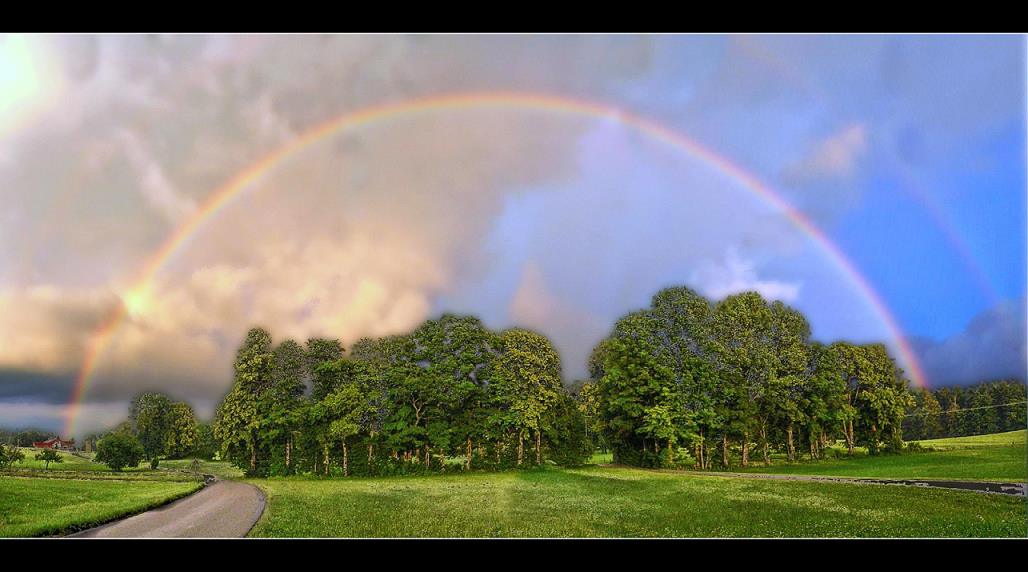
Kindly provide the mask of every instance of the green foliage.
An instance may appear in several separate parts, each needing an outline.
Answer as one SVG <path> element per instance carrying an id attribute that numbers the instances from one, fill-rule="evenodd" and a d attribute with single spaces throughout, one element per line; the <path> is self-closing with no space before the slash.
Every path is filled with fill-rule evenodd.
<path id="1" fill-rule="evenodd" d="M 821 457 L 830 437 L 842 430 L 854 447 L 861 444 L 874 452 L 902 449 L 900 428 L 906 406 L 911 402 L 902 374 L 881 345 L 857 346 L 840 342 L 827 347 L 810 341 L 810 326 L 801 313 L 778 301 L 768 302 L 755 292 L 740 293 L 712 303 L 688 288 L 676 287 L 656 293 L 649 308 L 629 314 L 617 322 L 610 336 L 597 345 L 590 360 L 603 433 L 612 445 L 615 463 L 670 467 L 691 463 L 698 468 L 731 467 L 738 452 L 740 465 L 748 466 L 755 444 L 765 464 L 770 464 L 775 453 L 782 450 L 788 460 L 797 460 L 804 448 L 812 459 Z"/>
<path id="2" fill-rule="evenodd" d="M 137 396 L 131 403 L 129 418 L 135 433 L 143 447 L 146 458 L 151 459 L 156 459 L 168 452 L 168 444 L 173 428 L 173 402 L 168 396 L 161 393 L 146 392 Z"/>
<path id="3" fill-rule="evenodd" d="M 198 458 L 205 460 L 212 460 L 220 449 L 220 444 L 215 436 L 211 425 L 207 423 L 196 423 L 196 444 L 192 454 Z"/>
<path id="4" fill-rule="evenodd" d="M 145 451 L 139 440 L 129 432 L 116 431 L 103 438 L 98 442 L 94 460 L 108 466 L 114 471 L 119 472 L 126 467 L 136 467 L 145 456 Z"/>
<path id="5" fill-rule="evenodd" d="M 979 435 L 1022 429 L 1026 427 L 1026 387 L 1024 383 L 1007 380 L 998 380 L 965 387 L 943 387 L 930 390 L 921 389 L 914 392 L 915 402 L 907 411 L 903 427 L 904 437 L 908 439 L 925 439 Z"/>
<path id="6" fill-rule="evenodd" d="M 170 418 L 170 426 L 167 434 L 166 451 L 169 458 L 183 458 L 194 452 L 198 445 L 199 436 L 196 417 L 191 406 L 183 402 L 174 402 L 171 407 Z"/>
<path id="7" fill-rule="evenodd" d="M 19 463 L 24 460 L 25 456 L 23 452 L 16 446 L 12 445 L 0 445 L 0 468 L 8 468 L 12 467 L 14 463 Z"/>
<path id="8" fill-rule="evenodd" d="M 45 463 L 45 469 L 48 470 L 51 463 L 64 463 L 64 458 L 59 452 L 52 449 L 45 449 L 34 455 L 35 460 Z"/>

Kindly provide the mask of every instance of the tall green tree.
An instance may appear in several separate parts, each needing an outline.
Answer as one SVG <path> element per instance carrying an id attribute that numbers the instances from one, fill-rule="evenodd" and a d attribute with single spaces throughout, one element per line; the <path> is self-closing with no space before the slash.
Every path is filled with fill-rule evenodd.
<path id="1" fill-rule="evenodd" d="M 171 406 L 170 418 L 170 427 L 167 437 L 166 451 L 168 456 L 172 458 L 182 458 L 194 452 L 198 444 L 197 421 L 192 407 L 184 402 L 173 402 Z"/>
<path id="2" fill-rule="evenodd" d="M 144 392 L 133 399 L 130 405 L 130 419 L 133 429 L 143 448 L 145 457 L 150 460 L 151 467 L 156 468 L 159 462 L 159 457 L 168 453 L 168 441 L 172 436 L 174 420 L 173 402 L 166 394 L 154 392 Z"/>
<path id="3" fill-rule="evenodd" d="M 262 328 L 257 327 L 250 330 L 238 351 L 235 362 L 235 381 L 230 391 L 217 410 L 213 428 L 215 435 L 221 443 L 224 456 L 252 476 L 264 473 L 264 467 L 258 467 L 258 454 L 261 447 L 260 433 L 265 421 L 265 408 L 264 395 L 273 383 L 274 356 L 270 334 Z"/>
<path id="4" fill-rule="evenodd" d="M 531 432 L 535 437 L 536 464 L 541 463 L 541 422 L 548 409 L 556 403 L 562 392 L 560 358 L 550 341 L 543 335 L 526 329 L 512 328 L 501 333 L 499 341 L 500 353 L 496 361 L 494 384 L 493 388 L 499 415 L 507 426 L 515 432 L 518 441 L 517 464 L 522 465 L 524 458 L 524 439 Z"/>

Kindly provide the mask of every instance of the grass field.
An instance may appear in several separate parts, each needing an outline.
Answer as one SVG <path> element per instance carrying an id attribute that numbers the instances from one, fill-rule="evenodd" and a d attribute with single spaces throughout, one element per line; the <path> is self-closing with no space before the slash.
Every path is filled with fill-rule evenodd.
<path id="1" fill-rule="evenodd" d="M 74 454 L 64 451 L 58 451 L 64 461 L 60 463 L 50 463 L 48 471 L 112 471 L 103 464 L 95 463 L 91 460 L 91 456 L 84 453 Z M 34 456 L 43 450 L 25 447 L 20 448 L 26 458 L 13 466 L 14 469 L 45 469 L 45 462 L 34 460 Z M 122 471 L 127 472 L 138 470 L 148 470 L 147 466 L 142 464 L 137 468 L 127 468 Z"/>
<path id="2" fill-rule="evenodd" d="M 52 535 L 87 528 L 126 515 L 146 510 L 197 490 L 202 484 L 195 481 L 98 479 L 88 480 L 56 478 L 25 478 L 0 476 L 0 537 Z"/>
<path id="3" fill-rule="evenodd" d="M 770 466 L 735 467 L 732 471 L 743 472 L 830 476 L 979 480 L 1023 482 L 1028 478 L 1028 457 L 1026 451 L 1026 430 L 988 435 L 920 441 L 920 445 L 939 450 L 897 455 L 868 456 L 862 451 L 852 458 L 827 459 L 813 462 L 803 461 L 793 463 L 777 460 Z"/>
<path id="4" fill-rule="evenodd" d="M 226 461 L 212 461 L 200 460 L 200 470 L 201 473 L 214 475 L 223 479 L 242 478 L 243 472 Z M 162 460 L 160 463 L 160 469 L 168 469 L 178 471 L 191 471 L 192 459 L 181 459 L 177 460 Z"/>
<path id="5" fill-rule="evenodd" d="M 1023 498 L 909 487 L 737 479 L 686 473 L 665 473 L 623 468 L 590 467 L 470 475 L 322 480 L 296 478 L 249 481 L 265 490 L 268 501 L 264 514 L 250 535 L 272 537 L 647 537 L 661 536 L 682 537 L 921 537 L 1022 537 L 1026 535 L 1026 504 Z"/>

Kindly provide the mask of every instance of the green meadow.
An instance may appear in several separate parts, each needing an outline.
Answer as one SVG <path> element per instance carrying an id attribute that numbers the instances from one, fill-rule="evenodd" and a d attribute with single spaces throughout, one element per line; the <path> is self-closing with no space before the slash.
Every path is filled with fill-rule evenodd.
<path id="1" fill-rule="evenodd" d="M 1026 430 L 987 435 L 921 441 L 920 446 L 934 450 L 893 455 L 870 456 L 860 449 L 851 459 L 842 447 L 833 448 L 828 459 L 789 463 L 781 459 L 774 460 L 771 466 L 756 465 L 745 469 L 740 467 L 731 469 L 737 472 L 746 472 L 825 476 L 978 480 L 1024 482 L 1028 476 L 1028 457 L 1026 451 Z"/>
<path id="2" fill-rule="evenodd" d="M 50 468 L 33 458 L 39 449 L 22 448 L 26 458 L 9 469 L 0 471 L 0 537 L 25 536 L 40 536 L 69 533 L 153 508 L 198 490 L 203 484 L 187 471 L 189 461 L 161 461 L 172 465 L 152 472 L 146 464 L 116 473 L 104 465 L 92 462 L 90 454 L 60 452 L 64 462 L 50 464 Z M 222 473 L 227 463 L 201 463 L 201 471 L 221 465 Z"/>
<path id="3" fill-rule="evenodd" d="M 163 479 L 144 480 L 45 478 L 31 478 L 0 476 L 0 537 L 35 536 L 62 534 L 91 527 L 124 516 L 141 512 L 194 492 L 202 486 L 200 482 Z"/>
<path id="4" fill-rule="evenodd" d="M 712 476 L 689 472 L 659 472 L 616 467 L 591 466 L 578 469 L 545 469 L 464 475 L 320 480 L 297 478 L 276 478 L 249 481 L 265 490 L 268 502 L 264 514 L 250 535 L 261 537 L 828 537 L 1024 537 L 1026 533 L 1026 505 L 1024 498 L 956 491 L 877 485 L 747 479 Z"/>

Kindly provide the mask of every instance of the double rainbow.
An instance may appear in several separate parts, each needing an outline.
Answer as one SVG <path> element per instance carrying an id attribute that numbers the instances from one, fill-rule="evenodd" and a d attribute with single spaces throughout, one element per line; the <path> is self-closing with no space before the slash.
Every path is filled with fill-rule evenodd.
<path id="1" fill-rule="evenodd" d="M 196 232 L 239 197 L 263 176 L 283 161 L 304 149 L 337 133 L 393 117 L 446 110 L 488 108 L 521 109 L 602 119 L 613 119 L 653 139 L 680 151 L 734 180 L 747 190 L 781 211 L 794 226 L 814 241 L 870 303 L 894 339 L 900 354 L 900 361 L 916 385 L 926 387 L 924 373 L 902 331 L 882 299 L 839 248 L 808 218 L 794 208 L 775 191 L 733 162 L 680 133 L 642 116 L 602 103 L 545 94 L 514 92 L 477 92 L 436 96 L 378 105 L 343 115 L 314 127 L 289 143 L 248 167 L 212 193 L 197 211 L 174 232 L 147 261 L 120 304 L 93 334 L 75 383 L 67 415 L 65 434 L 73 434 L 80 404 L 88 389 L 99 359 L 133 305 L 148 296 L 157 274 L 189 241 Z"/>

